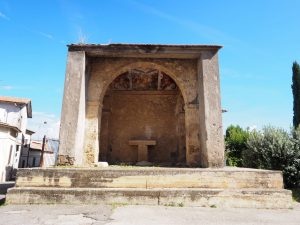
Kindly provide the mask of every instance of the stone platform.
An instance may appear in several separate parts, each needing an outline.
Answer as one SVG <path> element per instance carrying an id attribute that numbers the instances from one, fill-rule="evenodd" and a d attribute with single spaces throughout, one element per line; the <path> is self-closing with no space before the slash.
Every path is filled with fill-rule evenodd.
<path id="1" fill-rule="evenodd" d="M 275 171 L 234 168 L 211 169 L 171 168 L 149 167 L 108 167 L 106 168 L 55 168 L 43 169 L 39 168 L 29 169 L 19 169 L 17 176 L 16 187 L 8 190 L 7 202 L 13 204 L 28 204 L 54 203 L 77 204 L 87 203 L 91 204 L 104 203 L 113 204 L 117 203 L 122 204 L 129 204 L 195 206 L 226 207 L 278 208 L 292 208 L 292 199 L 290 191 L 283 189 L 283 181 L 281 172 Z"/>

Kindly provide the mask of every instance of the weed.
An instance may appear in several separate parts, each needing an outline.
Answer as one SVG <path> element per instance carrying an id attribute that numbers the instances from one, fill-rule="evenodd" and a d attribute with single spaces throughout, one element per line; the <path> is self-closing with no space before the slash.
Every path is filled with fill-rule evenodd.
<path id="1" fill-rule="evenodd" d="M 178 207 L 184 207 L 184 204 L 182 202 L 178 204 Z"/>
<path id="2" fill-rule="evenodd" d="M 164 206 L 171 207 L 175 207 L 176 206 L 175 202 L 170 202 L 166 204 L 164 204 Z"/>

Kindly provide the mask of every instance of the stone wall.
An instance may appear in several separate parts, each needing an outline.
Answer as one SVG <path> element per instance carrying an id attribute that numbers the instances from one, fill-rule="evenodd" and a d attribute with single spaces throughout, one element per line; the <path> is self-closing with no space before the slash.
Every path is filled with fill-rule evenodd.
<path id="1" fill-rule="evenodd" d="M 185 143 L 180 142 L 180 136 L 185 136 L 184 130 L 179 128 L 184 121 L 184 115 L 179 118 L 177 110 L 178 99 L 180 93 L 177 91 L 115 91 L 105 98 L 102 114 L 100 140 L 100 160 L 111 163 L 120 162 L 126 162 L 133 163 L 137 162 L 137 146 L 130 146 L 128 143 L 129 140 L 138 139 L 149 139 L 158 141 L 156 145 L 149 147 L 149 161 L 156 163 L 166 162 L 175 164 L 179 162 L 185 162 Z"/>

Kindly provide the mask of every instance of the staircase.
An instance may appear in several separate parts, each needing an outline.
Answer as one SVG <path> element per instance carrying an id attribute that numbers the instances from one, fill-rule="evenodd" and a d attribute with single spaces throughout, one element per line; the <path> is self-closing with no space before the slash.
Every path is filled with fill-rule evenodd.
<path id="1" fill-rule="evenodd" d="M 20 169 L 17 174 L 16 187 L 9 189 L 7 196 L 7 202 L 11 204 L 55 204 L 59 203 L 66 204 L 132 204 L 178 206 L 232 207 L 271 208 L 292 208 L 292 202 L 291 191 L 283 189 L 283 184 L 282 173 L 278 171 L 261 170 L 242 168 L 204 169 L 196 168 L 171 168 L 149 167 L 108 167 L 104 168 L 52 168 L 44 169 L 40 168 L 24 169 Z"/>

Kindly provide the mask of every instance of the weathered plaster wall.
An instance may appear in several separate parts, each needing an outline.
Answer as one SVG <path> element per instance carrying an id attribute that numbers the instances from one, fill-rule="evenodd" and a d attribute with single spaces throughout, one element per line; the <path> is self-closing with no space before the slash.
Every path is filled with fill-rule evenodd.
<path id="1" fill-rule="evenodd" d="M 130 146 L 128 142 L 134 139 L 142 140 L 147 139 L 156 140 L 158 145 L 149 147 L 149 162 L 163 162 L 176 163 L 183 160 L 185 157 L 181 155 L 184 151 L 185 143 L 180 143 L 179 136 L 186 136 L 180 133 L 178 126 L 182 126 L 183 121 L 179 121 L 177 109 L 179 91 L 111 91 L 110 96 L 106 96 L 104 103 L 101 123 L 103 127 L 101 128 L 100 149 L 101 161 L 116 162 L 129 162 L 133 163 L 137 162 L 137 146 Z"/>
<path id="2" fill-rule="evenodd" d="M 27 109 L 25 105 L 16 105 L 13 103 L 0 102 L 0 122 L 8 124 L 11 126 L 14 126 L 21 130 L 21 131 L 24 135 L 26 130 L 27 124 Z"/>
<path id="3" fill-rule="evenodd" d="M 18 153 L 17 150 L 18 140 L 17 142 L 16 137 L 11 134 L 16 132 L 14 131 L 13 131 L 9 128 L 4 127 L 0 127 L 0 150 L 1 154 L 0 161 L 0 182 L 4 182 L 9 180 L 11 177 L 11 175 L 13 168 L 17 168 L 19 158 L 18 158 L 20 150 Z"/>

